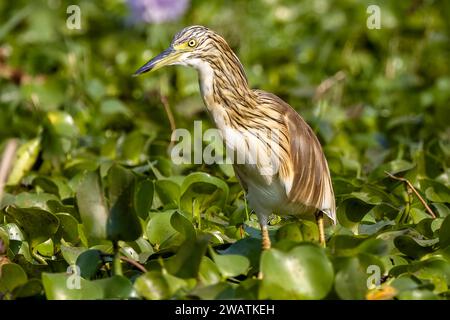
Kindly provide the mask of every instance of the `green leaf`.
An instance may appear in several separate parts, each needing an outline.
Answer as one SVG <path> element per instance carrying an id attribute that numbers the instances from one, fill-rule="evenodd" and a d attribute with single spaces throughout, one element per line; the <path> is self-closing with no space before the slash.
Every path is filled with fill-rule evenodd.
<path id="1" fill-rule="evenodd" d="M 104 115 L 119 113 L 126 115 L 129 115 L 129 111 L 125 105 L 119 100 L 115 99 L 106 99 L 101 102 L 101 103 L 100 107 L 101 113 L 106 114 Z"/>
<path id="2" fill-rule="evenodd" d="M 80 247 L 73 247 L 69 246 L 61 245 L 60 250 L 61 248 L 61 253 L 67 264 L 72 265 L 76 264 L 77 259 L 80 254 L 87 250 L 86 248 Z"/>
<path id="3" fill-rule="evenodd" d="M 108 209 L 106 205 L 101 185 L 100 178 L 98 171 L 94 171 L 85 173 L 78 187 L 76 195 L 77 203 L 82 221 L 84 226 L 84 230 L 88 237 L 101 239 L 105 239 L 107 235 L 106 230 L 108 218 Z"/>
<path id="4" fill-rule="evenodd" d="M 421 289 L 417 289 L 415 290 L 407 291 L 403 292 L 396 297 L 400 300 L 438 300 L 438 298 L 432 291 L 428 290 Z"/>
<path id="5" fill-rule="evenodd" d="M 36 161 L 40 150 L 41 138 L 36 138 L 27 142 L 20 146 L 16 152 L 15 158 L 13 162 L 13 166 L 7 180 L 7 185 L 15 185 L 19 183 L 27 172 L 30 170 Z"/>
<path id="6" fill-rule="evenodd" d="M 434 293 L 442 293 L 448 291 L 450 286 L 450 263 L 443 259 L 436 258 L 432 258 L 423 261 L 419 261 L 412 263 L 409 267 L 409 272 L 413 273 L 417 278 L 422 280 L 429 281 L 434 284 Z"/>
<path id="7" fill-rule="evenodd" d="M 198 274 L 202 258 L 205 254 L 210 236 L 206 235 L 200 237 L 196 239 L 189 239 L 185 240 L 178 250 L 175 256 L 168 259 L 164 263 L 166 267 L 168 272 L 177 277 L 185 279 L 188 278 L 195 278 Z"/>
<path id="8" fill-rule="evenodd" d="M 386 171 L 392 174 L 393 175 L 410 170 L 415 166 L 414 164 L 408 161 L 402 159 L 398 159 L 384 164 L 380 166 L 370 174 L 370 178 L 371 180 L 376 179 L 386 179 L 386 175 L 385 173 Z"/>
<path id="9" fill-rule="evenodd" d="M 27 208 L 31 207 L 38 208 L 43 209 L 41 210 L 51 211 L 48 205 L 49 201 L 55 201 L 59 203 L 58 197 L 52 194 L 46 193 L 33 193 L 23 192 L 16 195 L 14 203 L 15 207 Z"/>
<path id="10" fill-rule="evenodd" d="M 137 184 L 135 192 L 135 208 L 137 215 L 143 219 L 146 219 L 152 206 L 154 193 L 154 186 L 153 181 L 149 180 L 142 180 Z"/>
<path id="11" fill-rule="evenodd" d="M 341 268 L 336 274 L 335 285 L 335 289 L 338 295 L 341 299 L 352 300 L 360 300 L 365 299 L 365 296 L 368 289 L 367 284 L 368 277 L 370 276 L 363 267 L 360 263 L 358 257 L 352 257 L 348 258 L 347 257 L 345 262 Z"/>
<path id="12" fill-rule="evenodd" d="M 132 165 L 136 165 L 140 163 L 142 155 L 142 151 L 145 147 L 146 139 L 141 132 L 137 131 L 133 131 L 126 136 L 122 144 L 122 158 L 125 159 L 127 164 Z"/>
<path id="13" fill-rule="evenodd" d="M 361 300 L 365 298 L 370 285 L 376 285 L 383 275 L 383 263 L 375 257 L 364 252 L 356 256 L 348 257 L 340 259 L 338 264 L 339 270 L 336 272 L 335 287 L 336 292 L 341 299 L 348 300 Z"/>
<path id="14" fill-rule="evenodd" d="M 79 268 L 80 274 L 83 278 L 88 279 L 88 280 L 93 278 L 103 263 L 102 256 L 102 252 L 98 250 L 94 250 L 90 249 L 92 250 L 87 250 L 78 255 L 76 260 L 76 264 Z"/>
<path id="15" fill-rule="evenodd" d="M 180 245 L 186 238 L 174 228 L 171 222 L 172 216 L 178 213 L 171 211 L 163 211 L 165 212 L 156 213 L 152 215 L 147 225 L 146 230 L 146 234 L 151 244 L 155 246 L 160 249 L 167 248 L 175 247 Z"/>
<path id="16" fill-rule="evenodd" d="M 180 194 L 180 186 L 173 181 L 166 179 L 160 180 L 155 181 L 155 190 L 161 202 L 165 208 L 171 208 L 178 207 L 179 200 Z"/>
<path id="17" fill-rule="evenodd" d="M 195 229 L 191 222 L 186 218 L 177 212 L 175 212 L 171 215 L 170 219 L 170 223 L 174 229 L 178 231 L 179 233 L 183 235 L 184 239 L 190 239 L 195 238 L 196 234 Z"/>
<path id="18" fill-rule="evenodd" d="M 38 279 L 30 279 L 24 284 L 18 287 L 17 287 L 13 290 L 13 294 L 14 298 L 25 298 L 40 295 L 43 290 L 42 282 Z"/>
<path id="19" fill-rule="evenodd" d="M 363 218 L 374 206 L 373 204 L 370 204 L 360 199 L 360 198 L 353 197 L 345 200 L 340 204 L 337 210 L 338 221 L 345 227 L 350 228 L 354 228 Z"/>
<path id="20" fill-rule="evenodd" d="M 7 263 L 0 266 L 0 294 L 2 293 L 4 294 L 12 291 L 16 288 L 25 284 L 28 278 L 25 272 L 22 267 L 17 264 L 13 263 Z"/>
<path id="21" fill-rule="evenodd" d="M 50 123 L 55 134 L 68 138 L 72 138 L 76 136 L 78 132 L 78 130 L 71 115 L 65 112 L 59 111 L 51 111 L 47 113 L 47 117 Z"/>
<path id="22" fill-rule="evenodd" d="M 103 291 L 103 295 L 102 299 L 127 299 L 134 296 L 134 289 L 132 284 L 130 280 L 122 276 L 114 275 L 113 277 L 93 281 L 94 284 L 99 287 Z"/>
<path id="23" fill-rule="evenodd" d="M 229 189 L 227 184 L 220 179 L 205 173 L 199 172 L 188 174 L 181 185 L 180 198 L 180 208 L 185 212 L 193 214 L 195 213 L 193 207 L 197 206 L 202 213 L 205 210 L 215 204 L 222 208 L 223 208 L 228 197 Z"/>
<path id="24" fill-rule="evenodd" d="M 56 216 L 60 222 L 60 224 L 56 235 L 58 239 L 64 238 L 63 239 L 68 242 L 75 243 L 80 240 L 79 239 L 78 226 L 78 221 L 71 215 L 67 213 L 57 213 Z"/>
<path id="25" fill-rule="evenodd" d="M 216 254 L 211 248 L 210 253 L 219 270 L 224 278 L 228 278 L 235 277 L 242 274 L 246 274 L 249 268 L 250 264 L 249 260 L 244 256 L 233 254 L 223 254 L 225 255 Z"/>
<path id="26" fill-rule="evenodd" d="M 450 189 L 443 184 L 438 182 L 438 181 L 427 179 L 422 179 L 421 181 L 420 179 L 420 184 L 421 190 L 425 190 L 425 192 L 426 198 L 430 201 L 440 203 L 450 203 Z"/>
<path id="27" fill-rule="evenodd" d="M 202 259 L 200 266 L 199 273 L 199 278 L 202 284 L 207 285 L 211 285 L 219 283 L 221 281 L 221 277 L 220 272 L 216 264 L 209 258 L 205 256 Z"/>
<path id="28" fill-rule="evenodd" d="M 170 295 L 170 289 L 166 279 L 160 272 L 156 271 L 150 271 L 141 276 L 137 278 L 134 284 L 134 287 L 138 294 L 146 299 L 151 300 L 157 300 L 168 299 Z"/>
<path id="29" fill-rule="evenodd" d="M 283 239 L 288 240 L 295 242 L 302 242 L 303 240 L 303 236 L 298 225 L 295 223 L 289 223 L 284 225 L 277 230 L 276 236 L 278 241 L 279 241 Z"/>
<path id="30" fill-rule="evenodd" d="M 36 249 L 39 254 L 43 256 L 50 257 L 52 257 L 54 254 L 55 249 L 54 246 L 52 239 L 48 239 L 47 241 L 43 242 L 36 246 Z"/>
<path id="31" fill-rule="evenodd" d="M 312 245 L 301 245 L 285 253 L 279 250 L 273 249 L 263 252 L 261 260 L 261 270 L 263 277 L 259 293 L 259 299 L 323 299 L 328 293 L 332 287 L 334 275 L 332 265 L 322 249 Z"/>
<path id="32" fill-rule="evenodd" d="M 74 274 L 70 275 L 66 273 L 42 273 L 42 281 L 47 300 L 89 300 L 102 299 L 103 297 L 102 289 L 93 282 L 84 279 Z"/>
<path id="33" fill-rule="evenodd" d="M 8 206 L 6 209 L 6 214 L 17 222 L 22 228 L 26 234 L 26 238 L 30 241 L 32 248 L 45 241 L 53 235 L 55 234 L 59 226 L 59 221 L 57 217 L 51 213 L 47 211 L 35 208 L 16 208 L 12 206 Z"/>
<path id="34" fill-rule="evenodd" d="M 261 241 L 262 240 L 250 237 L 245 238 L 237 241 L 230 246 L 224 250 L 217 250 L 222 255 L 238 255 L 246 257 L 249 261 L 252 268 L 259 269 L 259 263 L 261 255 Z"/>
<path id="35" fill-rule="evenodd" d="M 398 250 L 407 256 L 413 258 L 417 259 L 428 253 L 432 251 L 431 247 L 426 247 L 419 244 L 416 240 L 409 236 L 404 235 L 400 235 L 402 236 L 399 236 L 394 239 L 394 243 Z"/>
<path id="36" fill-rule="evenodd" d="M 447 216 L 442 223 L 442 224 L 439 230 L 439 243 L 441 248 L 444 248 L 450 245 L 450 216 Z"/>
<path id="37" fill-rule="evenodd" d="M 107 178 L 109 191 L 108 196 L 110 207 L 110 213 L 107 224 L 107 231 L 108 239 L 115 241 L 121 240 L 126 241 L 133 241 L 140 237 L 142 233 L 141 225 L 133 205 L 134 201 L 134 187 L 136 178 L 131 171 L 117 165 L 113 165 L 108 172 Z"/>

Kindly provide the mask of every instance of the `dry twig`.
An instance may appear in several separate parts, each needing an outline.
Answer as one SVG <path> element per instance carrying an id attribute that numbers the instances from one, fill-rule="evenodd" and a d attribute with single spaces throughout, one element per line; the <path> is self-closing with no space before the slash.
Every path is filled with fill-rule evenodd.
<path id="1" fill-rule="evenodd" d="M 428 205 L 421 195 L 418 192 L 409 180 L 406 179 L 401 177 L 398 177 L 386 171 L 385 172 L 386 174 L 393 179 L 396 180 L 404 182 L 409 190 L 410 190 L 416 195 L 419 200 L 423 205 L 426 209 L 428 213 L 433 217 L 431 218 L 436 218 L 436 216 L 432 210 Z"/>
<path id="2" fill-rule="evenodd" d="M 167 98 L 165 95 L 161 94 L 160 97 L 160 99 L 163 105 L 169 121 L 171 130 L 173 134 L 176 129 L 176 125 L 174 117 L 172 112 Z M 173 146 L 174 142 L 171 138 L 170 146 L 169 144 L 169 148 L 170 150 Z"/>
<path id="3" fill-rule="evenodd" d="M 14 158 L 18 143 L 16 139 L 10 139 L 6 144 L 0 163 L 0 203 L 2 198 L 5 184 L 8 177 L 12 162 Z"/>
<path id="4" fill-rule="evenodd" d="M 126 262 L 134 266 L 138 269 L 144 273 L 148 272 L 147 271 L 143 265 L 132 259 L 130 259 L 126 257 L 121 256 L 120 258 L 121 260 Z"/>

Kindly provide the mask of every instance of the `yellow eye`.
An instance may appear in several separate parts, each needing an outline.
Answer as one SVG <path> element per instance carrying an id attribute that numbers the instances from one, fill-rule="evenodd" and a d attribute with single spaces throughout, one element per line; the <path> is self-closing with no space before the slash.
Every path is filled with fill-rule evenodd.
<path id="1" fill-rule="evenodd" d="M 190 39 L 192 40 L 189 40 L 188 45 L 190 47 L 195 47 L 197 43 L 196 42 L 194 39 Z"/>

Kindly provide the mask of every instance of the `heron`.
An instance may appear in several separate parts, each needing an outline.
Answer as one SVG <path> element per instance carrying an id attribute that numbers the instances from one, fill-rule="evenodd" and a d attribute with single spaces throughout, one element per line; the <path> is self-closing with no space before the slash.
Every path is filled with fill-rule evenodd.
<path id="1" fill-rule="evenodd" d="M 135 76 L 171 65 L 181 65 L 191 67 L 197 70 L 199 78 L 200 93 L 212 120 L 218 129 L 225 143 L 226 148 L 236 154 L 236 158 L 245 161 L 233 161 L 233 169 L 238 180 L 245 191 L 248 204 L 256 215 L 261 229 L 262 249 L 267 251 L 272 247 L 268 229 L 269 220 L 272 214 L 283 216 L 292 216 L 316 221 L 319 232 L 319 241 L 322 246 L 326 245 L 324 225 L 336 224 L 336 207 L 329 167 L 319 140 L 309 125 L 289 104 L 274 94 L 257 89 L 251 89 L 242 64 L 239 59 L 222 36 L 204 26 L 189 26 L 177 33 L 173 38 L 169 47 L 137 70 Z"/>

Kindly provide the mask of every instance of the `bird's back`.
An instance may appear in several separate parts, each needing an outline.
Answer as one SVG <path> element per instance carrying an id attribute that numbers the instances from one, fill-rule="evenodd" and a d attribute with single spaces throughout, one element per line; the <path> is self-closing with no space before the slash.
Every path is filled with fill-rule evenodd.
<path id="1" fill-rule="evenodd" d="M 323 211 L 334 224 L 336 222 L 335 201 L 328 165 L 318 139 L 310 127 L 292 107 L 275 95 L 259 90 L 254 90 L 258 104 L 257 108 L 265 111 L 265 128 L 272 130 L 276 128 L 279 135 L 276 148 L 272 147 L 272 149 L 279 160 L 278 170 L 272 179 L 257 179 L 254 172 L 249 174 L 249 168 L 241 165 L 235 166 L 236 172 L 243 185 L 248 189 L 248 181 L 251 180 L 253 184 L 252 190 L 248 190 L 250 199 L 255 198 L 254 202 L 262 210 L 268 206 L 275 206 L 276 214 L 310 215 L 319 210 Z M 279 203 L 273 201 L 272 197 L 277 197 Z M 267 189 L 271 190 L 273 194 L 266 194 Z M 256 144 L 255 140 L 249 144 Z M 255 181 L 260 184 L 255 186 Z M 268 183 L 267 188 L 263 184 Z M 280 196 L 280 192 L 285 194 Z"/>

